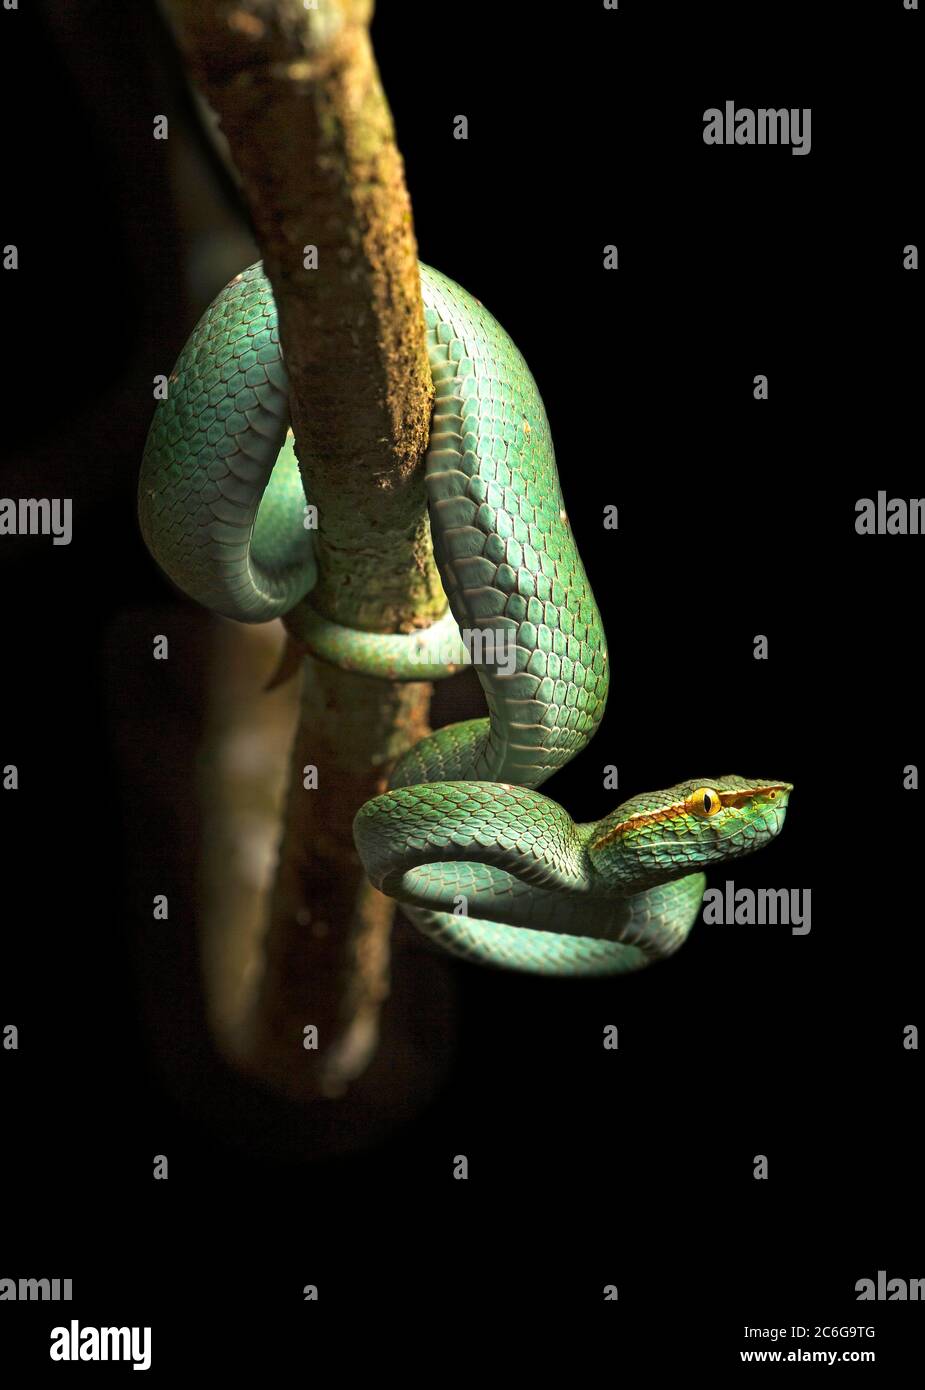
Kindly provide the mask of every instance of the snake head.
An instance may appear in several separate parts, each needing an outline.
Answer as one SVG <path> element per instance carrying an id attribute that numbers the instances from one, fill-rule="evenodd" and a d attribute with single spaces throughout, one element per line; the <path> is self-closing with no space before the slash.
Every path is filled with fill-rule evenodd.
<path id="1" fill-rule="evenodd" d="M 587 854 L 595 874 L 605 886 L 621 894 L 633 893 L 702 869 L 708 865 L 741 857 L 767 844 L 782 828 L 792 785 L 786 782 L 726 776 L 714 779 L 691 779 L 670 788 L 633 797 L 588 829 Z"/>

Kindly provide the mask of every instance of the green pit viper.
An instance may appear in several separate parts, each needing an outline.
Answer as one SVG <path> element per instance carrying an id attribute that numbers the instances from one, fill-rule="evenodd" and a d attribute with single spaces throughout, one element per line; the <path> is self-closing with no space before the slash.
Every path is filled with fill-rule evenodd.
<path id="1" fill-rule="evenodd" d="M 580 824 L 535 789 L 586 746 L 602 719 L 608 687 L 608 658 L 602 621 L 566 517 L 545 410 L 527 365 L 510 338 L 480 302 L 439 272 L 421 264 L 420 277 L 435 402 L 425 466 L 431 536 L 449 610 L 434 627 L 412 635 L 383 635 L 345 629 L 320 617 L 307 599 L 316 577 L 303 490 L 289 426 L 288 388 L 271 288 L 258 262 L 236 277 L 208 308 L 176 363 L 167 399 L 158 404 L 146 444 L 139 488 L 140 523 L 147 545 L 162 568 L 189 596 L 229 618 L 258 623 L 286 614 L 287 626 L 314 656 L 388 679 L 432 679 L 473 658 L 490 715 L 441 729 L 414 746 L 396 765 L 387 792 L 362 805 L 353 824 L 357 847 L 371 881 L 400 902 L 413 924 L 450 951 L 470 960 L 553 976 L 602 976 L 634 970 L 671 953 L 684 942 L 699 912 L 708 864 L 734 859 L 767 844 L 782 828 L 791 784 L 732 776 L 696 779 L 629 799 L 596 823 Z"/>

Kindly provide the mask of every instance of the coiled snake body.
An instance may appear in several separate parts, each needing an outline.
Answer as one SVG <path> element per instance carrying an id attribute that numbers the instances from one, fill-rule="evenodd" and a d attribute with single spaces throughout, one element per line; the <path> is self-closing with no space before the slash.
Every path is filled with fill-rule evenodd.
<path id="1" fill-rule="evenodd" d="M 729 777 L 696 780 L 628 800 L 600 822 L 580 825 L 535 789 L 586 745 L 601 721 L 608 689 L 608 660 L 602 621 L 566 517 L 543 401 L 520 353 L 486 309 L 447 277 L 422 264 L 420 270 L 435 405 L 425 467 L 433 546 L 450 611 L 425 633 L 391 636 L 357 632 L 323 620 L 306 599 L 316 579 L 309 532 L 303 526 L 305 499 L 288 429 L 288 391 L 270 286 L 258 263 L 236 278 L 208 308 L 176 364 L 168 399 L 158 405 L 146 446 L 138 492 L 143 537 L 159 563 L 186 593 L 216 611 L 242 621 L 263 621 L 288 613 L 287 624 L 316 656 L 374 675 L 421 680 L 444 674 L 471 655 L 486 696 L 490 716 L 441 729 L 411 749 L 393 770 L 389 791 L 360 807 L 355 823 L 356 844 L 371 881 L 399 900 L 415 925 L 457 956 L 536 973 L 574 976 L 623 973 L 666 955 L 683 943 L 698 913 L 705 882 L 701 867 L 758 849 L 782 828 L 790 784 Z"/>

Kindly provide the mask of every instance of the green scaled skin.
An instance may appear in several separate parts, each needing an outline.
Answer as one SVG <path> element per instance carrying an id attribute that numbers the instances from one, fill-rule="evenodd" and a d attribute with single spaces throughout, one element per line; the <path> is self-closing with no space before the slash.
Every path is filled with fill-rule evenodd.
<path id="1" fill-rule="evenodd" d="M 394 790 L 366 803 L 355 821 L 355 835 L 371 881 L 406 905 L 424 931 L 456 954 L 487 963 L 502 964 L 540 974 L 589 975 L 624 973 L 669 954 L 681 946 L 698 915 L 706 880 L 701 868 L 743 856 L 769 842 L 782 828 L 791 786 L 731 777 L 685 782 L 670 789 L 634 797 L 598 822 L 577 825 L 559 805 L 529 789 L 482 782 L 437 782 Z M 457 903 L 465 902 L 466 916 L 453 915 Z"/>
<path id="2" fill-rule="evenodd" d="M 145 450 L 139 489 L 139 514 L 145 541 L 164 570 L 190 597 L 227 616 L 252 623 L 282 616 L 315 655 L 351 670 L 390 679 L 434 679 L 473 661 L 485 693 L 490 716 L 441 729 L 408 752 L 393 772 L 389 791 L 362 806 L 355 821 L 356 844 L 371 880 L 402 902 L 409 919 L 439 944 L 465 959 L 540 974 L 575 976 L 625 973 L 667 955 L 683 943 L 701 908 L 705 865 L 732 859 L 766 844 L 782 827 L 790 785 L 725 777 L 634 798 L 596 824 L 580 825 L 535 789 L 586 746 L 604 715 L 609 675 L 604 627 L 565 513 L 546 414 L 536 385 L 517 347 L 481 304 L 439 271 L 420 265 L 429 359 L 436 397 L 425 468 L 434 551 L 450 610 L 425 633 L 392 636 L 357 632 L 323 620 L 307 600 L 316 579 L 310 532 L 303 526 L 305 498 L 289 431 L 288 391 L 271 288 L 258 263 L 239 276 L 210 305 L 176 364 L 167 401 L 158 405 Z"/>

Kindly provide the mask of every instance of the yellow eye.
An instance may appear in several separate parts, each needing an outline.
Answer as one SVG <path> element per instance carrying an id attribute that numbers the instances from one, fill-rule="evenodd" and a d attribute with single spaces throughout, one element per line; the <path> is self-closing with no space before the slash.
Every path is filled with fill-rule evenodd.
<path id="1" fill-rule="evenodd" d="M 689 807 L 692 813 L 699 818 L 708 818 L 714 815 L 720 810 L 722 805 L 719 793 L 710 787 L 701 787 L 694 791 L 689 798 Z"/>

